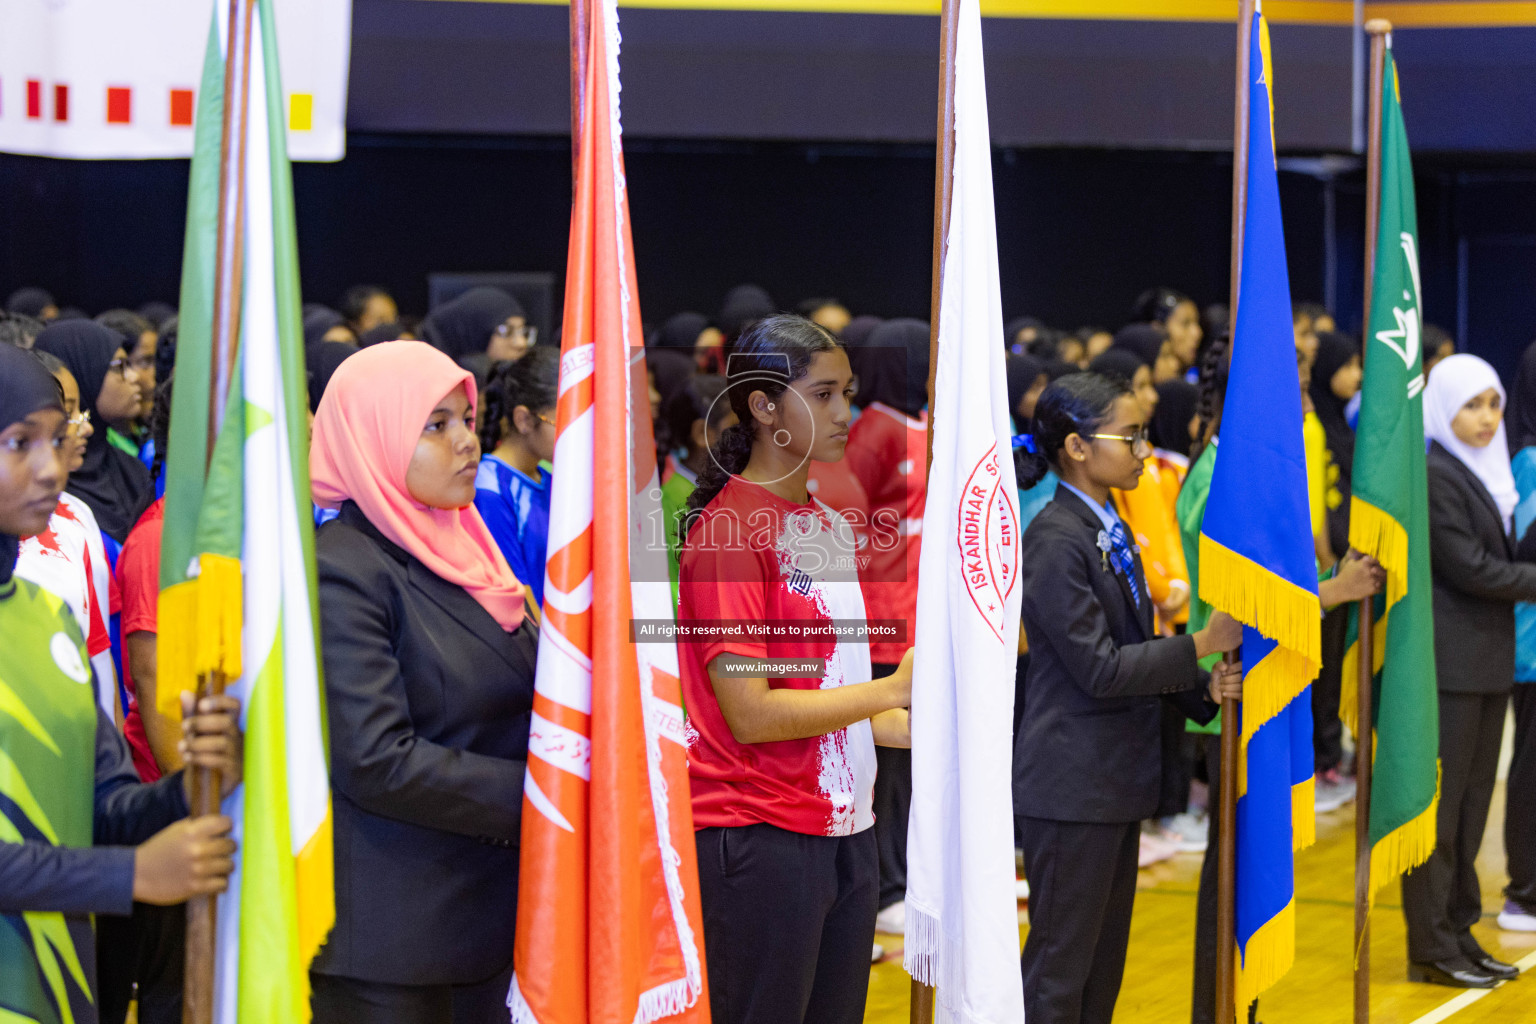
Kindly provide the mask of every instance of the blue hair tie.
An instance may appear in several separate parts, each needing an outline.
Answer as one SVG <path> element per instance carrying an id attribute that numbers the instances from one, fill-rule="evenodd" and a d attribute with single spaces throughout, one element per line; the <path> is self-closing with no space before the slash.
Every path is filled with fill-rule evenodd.
<path id="1" fill-rule="evenodd" d="M 1011 439 L 1011 446 L 1016 449 L 1023 448 L 1030 454 L 1038 454 L 1037 445 L 1031 433 L 1014 435 Z"/>

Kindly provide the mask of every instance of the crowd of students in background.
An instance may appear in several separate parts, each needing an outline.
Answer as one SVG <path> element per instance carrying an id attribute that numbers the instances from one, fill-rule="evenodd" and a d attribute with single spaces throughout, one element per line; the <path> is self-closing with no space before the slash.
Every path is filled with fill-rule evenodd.
<path id="1" fill-rule="evenodd" d="M 861 618 L 904 623 L 900 640 L 770 653 L 820 654 L 829 665 L 824 679 L 723 686 L 715 657 L 767 655 L 756 645 L 682 651 L 711 982 L 719 1021 L 861 1019 L 863 945 L 903 929 L 911 761 L 904 721 L 925 500 L 929 324 L 854 313 L 835 297 L 808 298 L 791 315 L 760 286 L 730 289 L 715 313 L 679 312 L 649 330 L 644 350 L 660 472 L 661 530 L 680 618 Z M 560 352 L 505 290 L 476 286 L 414 320 L 380 287 L 355 286 L 336 307 L 303 308 L 317 525 L 321 601 L 337 814 L 338 926 L 314 970 L 317 1020 L 492 1020 L 510 970 L 522 780 L 549 529 Z M 1214 702 L 1240 675 L 1212 664 L 1237 641 L 1198 596 L 1198 537 L 1217 447 L 1229 341 L 1227 310 L 1159 286 L 1137 297 L 1119 329 L 1059 330 L 1028 316 L 1007 321 L 1003 341 L 1029 581 L 1060 588 L 1026 603 L 1015 685 L 1015 774 L 1022 899 L 1036 883 L 1023 973 L 1032 1020 L 1108 1020 L 1119 985 L 1136 867 L 1204 850 L 1192 1020 L 1212 1020 Z M 1536 628 L 1536 577 L 1522 540 L 1536 514 L 1536 346 L 1526 355 L 1509 404 L 1493 370 L 1431 326 L 1422 336 L 1434 515 L 1467 517 L 1486 497 L 1490 517 L 1482 536 L 1437 520 L 1434 547 L 1437 629 L 1462 631 L 1441 644 L 1442 729 L 1441 851 L 1405 883 L 1412 960 L 1427 980 L 1473 985 L 1509 975 L 1469 937 L 1480 907 L 1471 863 L 1483 835 L 1506 700 L 1513 685 L 1518 733 L 1505 822 L 1511 881 L 1501 927 L 1536 932 L 1536 695 Z M 64 599 L 95 678 L 94 702 L 121 733 L 139 779 L 151 785 L 183 767 L 185 727 L 158 712 L 155 637 L 176 314 L 163 303 L 87 316 L 30 287 L 7 300 L 0 337 L 56 380 L 64 486 L 43 530 L 19 535 L 13 572 Z M 1349 550 L 1347 519 L 1363 352 L 1320 305 L 1300 304 L 1293 317 L 1314 542 L 1325 604 L 1323 670 L 1313 689 L 1316 810 L 1330 812 L 1354 799 L 1353 751 L 1338 717 L 1348 602 L 1375 592 L 1381 570 Z M 103 904 L 96 949 L 101 1019 L 120 1021 L 135 993 L 144 1024 L 180 1017 L 182 917 L 178 909 Z M 1077 593 L 1087 609 L 1117 600 L 1060 559 L 1100 523 L 1131 603 L 1109 614 L 1105 637 L 1066 637 L 1061 594 Z M 1114 759 L 1092 765 L 1043 753 L 1070 730 L 1057 715 L 1102 699 L 1128 714 Z M 777 561 L 791 533 L 796 553 L 828 537 L 857 551 L 857 571 L 797 577 Z M 713 538 L 750 508 L 770 508 L 785 533 L 744 560 Z M 1109 669 L 1100 693 L 1072 675 L 1075 657 L 1104 660 L 1141 646 L 1156 652 Z M 1109 765 L 1137 783 L 1117 802 L 1082 781 Z M 352 899 L 343 881 L 395 878 L 404 891 L 384 900 Z M 725 947 L 762 943 L 773 933 L 777 954 L 725 959 Z M 1083 887 L 1110 893 L 1085 920 Z M 1510 673 L 1483 652 L 1510 649 Z M 1478 402 L 1475 430 L 1459 415 Z"/>

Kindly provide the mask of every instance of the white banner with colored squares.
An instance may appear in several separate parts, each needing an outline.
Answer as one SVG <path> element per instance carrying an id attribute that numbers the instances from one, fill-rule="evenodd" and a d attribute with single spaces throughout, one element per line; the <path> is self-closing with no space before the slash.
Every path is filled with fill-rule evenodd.
<path id="1" fill-rule="evenodd" d="M 85 159 L 189 158 L 193 145 L 192 124 L 214 2 L 227 5 L 227 0 L 0 0 L 0 152 Z M 334 161 L 344 157 L 346 96 L 350 46 L 351 0 L 273 0 L 279 36 L 282 82 L 287 98 L 290 155 L 295 160 Z"/>

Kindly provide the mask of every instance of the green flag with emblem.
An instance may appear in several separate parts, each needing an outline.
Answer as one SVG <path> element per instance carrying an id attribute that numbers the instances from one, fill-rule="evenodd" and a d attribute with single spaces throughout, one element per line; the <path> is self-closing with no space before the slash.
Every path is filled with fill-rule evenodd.
<path id="1" fill-rule="evenodd" d="M 1423 422 L 1422 320 L 1414 184 L 1394 62 L 1389 45 L 1382 88 L 1379 226 L 1365 349 L 1365 366 L 1355 452 L 1350 537 L 1352 547 L 1376 558 L 1386 570 L 1385 593 L 1377 597 L 1374 636 L 1374 754 L 1369 819 L 1371 849 L 1370 893 L 1427 859 L 1436 843 L 1435 815 L 1438 796 L 1438 711 L 1432 612 L 1425 438 Z M 1354 681 L 1358 678 L 1358 640 L 1353 640 L 1345 660 L 1343 716 L 1357 736 L 1361 735 Z"/>

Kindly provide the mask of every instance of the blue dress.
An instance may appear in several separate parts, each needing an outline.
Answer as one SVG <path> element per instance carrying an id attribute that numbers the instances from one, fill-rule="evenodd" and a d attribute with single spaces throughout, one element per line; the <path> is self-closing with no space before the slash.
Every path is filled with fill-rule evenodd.
<path id="1" fill-rule="evenodd" d="M 537 603 L 542 607 L 551 495 L 552 473 L 541 466 L 541 480 L 535 481 L 494 455 L 484 455 L 477 471 L 475 506 L 488 527 L 517 579 L 530 589 Z"/>

